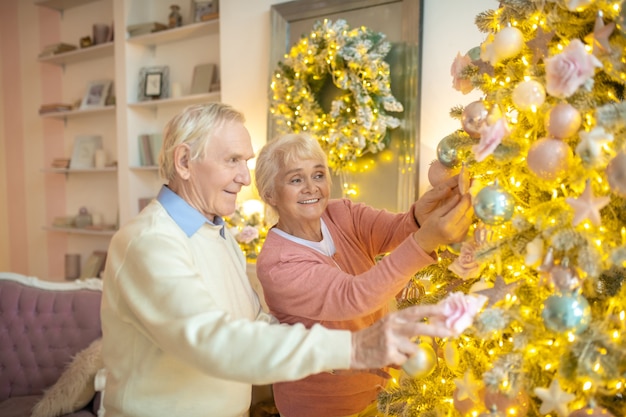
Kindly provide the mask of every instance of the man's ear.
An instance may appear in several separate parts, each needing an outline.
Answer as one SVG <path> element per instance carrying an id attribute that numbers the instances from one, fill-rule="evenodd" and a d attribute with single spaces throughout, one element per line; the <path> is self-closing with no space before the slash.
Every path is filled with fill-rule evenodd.
<path id="1" fill-rule="evenodd" d="M 190 175 L 191 175 L 189 167 L 191 158 L 191 150 L 188 144 L 183 143 L 175 147 L 174 154 L 174 165 L 177 172 L 180 177 L 185 180 L 189 179 Z"/>

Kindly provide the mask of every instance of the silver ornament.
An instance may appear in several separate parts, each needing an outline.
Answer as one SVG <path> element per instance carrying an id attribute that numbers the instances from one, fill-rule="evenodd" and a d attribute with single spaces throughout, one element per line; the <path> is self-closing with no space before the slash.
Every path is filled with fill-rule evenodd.
<path id="1" fill-rule="evenodd" d="M 476 215 L 485 223 L 491 225 L 496 225 L 507 221 L 512 218 L 514 211 L 514 199 L 509 193 L 496 183 L 496 184 L 486 187 L 479 191 L 474 200 L 473 204 Z"/>
<path id="2" fill-rule="evenodd" d="M 545 326 L 555 332 L 561 333 L 570 331 L 576 334 L 580 333 L 587 329 L 591 320 L 591 309 L 586 299 L 580 294 L 573 293 L 562 295 L 552 295 L 545 301 L 542 316 Z"/>
<path id="3" fill-rule="evenodd" d="M 437 147 L 437 157 L 439 162 L 443 165 L 448 168 L 454 168 L 460 165 L 460 161 L 458 151 L 455 145 L 456 139 L 456 135 L 454 133 L 443 138 L 439 143 Z"/>

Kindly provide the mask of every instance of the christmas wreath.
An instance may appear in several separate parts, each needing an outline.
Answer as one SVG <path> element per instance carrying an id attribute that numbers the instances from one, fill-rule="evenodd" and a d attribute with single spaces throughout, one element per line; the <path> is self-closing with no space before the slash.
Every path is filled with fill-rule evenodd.
<path id="1" fill-rule="evenodd" d="M 308 132 L 317 137 L 328 156 L 329 167 L 336 172 L 345 171 L 352 162 L 365 153 L 377 153 L 387 146 L 387 129 L 399 127 L 400 121 L 386 112 L 403 112 L 403 105 L 391 94 L 389 65 L 384 59 L 391 47 L 384 34 L 362 27 L 351 29 L 345 20 L 330 21 L 326 19 L 315 23 L 312 32 L 293 46 L 273 74 L 271 85 L 270 109 L 278 134 Z M 326 106 L 320 100 L 332 95 L 332 101 Z"/>

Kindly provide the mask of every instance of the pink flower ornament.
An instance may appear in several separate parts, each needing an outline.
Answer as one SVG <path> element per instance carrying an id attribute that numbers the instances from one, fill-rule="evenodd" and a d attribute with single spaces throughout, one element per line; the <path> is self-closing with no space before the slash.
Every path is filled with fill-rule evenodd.
<path id="1" fill-rule="evenodd" d="M 490 120 L 481 127 L 480 132 L 480 142 L 471 148 L 477 162 L 481 162 L 490 155 L 491 155 L 496 148 L 502 141 L 505 137 L 509 135 L 510 131 L 505 117 L 500 117 L 492 121 Z"/>
<path id="2" fill-rule="evenodd" d="M 257 228 L 250 226 L 246 226 L 235 236 L 236 240 L 240 243 L 248 244 L 250 243 L 259 237 L 259 232 Z"/>
<path id="3" fill-rule="evenodd" d="M 488 300 L 486 296 L 475 294 L 465 294 L 461 292 L 453 292 L 437 304 L 443 308 L 442 316 L 432 317 L 430 321 L 433 324 L 443 326 L 452 332 L 456 336 L 460 335 L 469 327 L 473 324 L 474 318 Z"/>
<path id="4" fill-rule="evenodd" d="M 469 93 L 474 89 L 470 80 L 461 76 L 462 72 L 465 68 L 471 64 L 471 58 L 467 55 L 462 55 L 458 53 L 454 60 L 450 71 L 453 78 L 453 88 L 465 95 Z"/>
<path id="5" fill-rule="evenodd" d="M 475 260 L 474 254 L 478 247 L 478 245 L 472 242 L 463 242 L 459 255 L 448 267 L 448 269 L 460 277 L 465 280 L 470 279 L 477 278 L 484 267 Z"/>
<path id="6" fill-rule="evenodd" d="M 596 67 L 602 67 L 602 64 L 594 55 L 587 52 L 584 45 L 579 39 L 575 39 L 559 54 L 550 57 L 545 60 L 546 77 L 547 81 L 546 86 L 546 91 L 551 95 L 558 98 L 566 98 L 575 93 L 578 88 L 584 84 L 594 76 Z"/>

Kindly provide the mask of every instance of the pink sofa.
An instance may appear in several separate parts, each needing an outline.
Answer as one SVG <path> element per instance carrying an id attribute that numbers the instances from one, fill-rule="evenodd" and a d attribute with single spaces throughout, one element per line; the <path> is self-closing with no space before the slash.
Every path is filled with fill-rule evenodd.
<path id="1" fill-rule="evenodd" d="M 0 273 L 0 417 L 30 417 L 33 407 L 55 384 L 73 361 L 76 355 L 101 337 L 100 311 L 101 291 L 101 281 L 97 278 L 70 282 L 50 282 L 12 273 Z M 97 394 L 81 409 L 64 416 L 89 417 L 97 415 L 98 405 Z M 53 402 L 60 402 L 58 393 L 55 394 Z"/>

